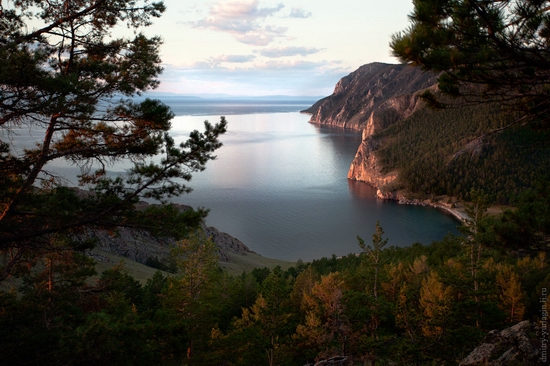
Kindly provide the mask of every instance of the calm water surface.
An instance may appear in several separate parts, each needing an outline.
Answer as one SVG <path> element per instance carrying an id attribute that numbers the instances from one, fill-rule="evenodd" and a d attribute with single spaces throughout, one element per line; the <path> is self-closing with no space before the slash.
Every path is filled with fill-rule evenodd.
<path id="1" fill-rule="evenodd" d="M 294 261 L 300 259 L 307 261 L 335 254 L 339 256 L 359 252 L 356 236 L 360 235 L 369 244 L 378 219 L 389 238 L 388 245 L 405 246 L 417 242 L 427 244 L 435 240 L 441 240 L 448 232 L 458 234 L 457 220 L 437 209 L 403 205 L 375 199 L 376 190 L 366 184 L 347 180 L 347 173 L 361 139 L 360 133 L 347 130 L 316 126 L 308 123 L 309 116 L 296 112 L 310 107 L 313 101 L 298 102 L 240 101 L 212 101 L 171 99 L 165 101 L 178 116 L 174 118 L 171 134 L 178 141 L 186 140 L 191 130 L 203 130 L 203 121 L 217 122 L 225 114 L 229 123 L 228 131 L 221 139 L 224 146 L 217 151 L 218 159 L 208 163 L 205 171 L 194 174 L 189 186 L 195 190 L 179 198 L 174 202 L 211 209 L 206 223 L 238 238 L 252 250 L 266 257 Z M 76 182 L 76 170 L 61 160 L 50 167 L 68 178 L 69 183 Z M 18 142 L 19 149 L 42 135 L 41 133 Z M 113 174 L 124 167 L 112 167 Z M 25 136 L 29 131 L 21 131 L 21 136 Z"/>
<path id="2" fill-rule="evenodd" d="M 404 246 L 419 242 L 427 244 L 434 240 L 441 240 L 448 232 L 458 234 L 456 219 L 435 209 L 403 205 L 375 199 L 376 190 L 366 184 L 347 180 L 347 172 L 361 139 L 360 133 L 347 130 L 316 126 L 308 123 L 309 116 L 295 112 L 280 113 L 228 114 L 228 131 L 221 139 L 224 145 L 217 153 L 218 159 L 208 163 L 206 171 L 195 174 L 189 185 L 194 189 L 192 193 L 179 198 L 176 203 L 211 209 L 206 223 L 239 238 L 252 250 L 264 256 L 284 260 L 310 260 L 334 254 L 338 256 L 359 252 L 356 236 L 360 235 L 369 244 L 377 221 L 379 220 L 389 239 L 388 245 Z M 202 128 L 203 121 L 217 122 L 219 119 L 219 115 L 178 116 L 174 119 L 172 133 L 176 139 L 185 139 L 190 130 Z"/>

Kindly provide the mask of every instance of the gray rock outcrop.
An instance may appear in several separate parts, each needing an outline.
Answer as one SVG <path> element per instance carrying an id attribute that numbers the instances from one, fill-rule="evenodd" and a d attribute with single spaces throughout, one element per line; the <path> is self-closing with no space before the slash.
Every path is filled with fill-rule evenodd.
<path id="1" fill-rule="evenodd" d="M 124 257 L 139 263 L 145 264 L 151 259 L 155 258 L 159 260 L 165 259 L 169 256 L 171 247 L 175 245 L 175 240 L 171 238 L 154 236 L 149 231 L 130 228 L 122 227 L 115 231 L 97 230 L 85 234 L 81 239 L 92 237 L 97 238 L 97 244 L 96 248 Z M 252 252 L 244 243 L 228 234 L 220 231 L 214 227 L 207 226 L 203 223 L 201 227 L 207 237 L 211 237 L 213 241 L 218 247 L 218 254 L 221 261 L 230 262 L 229 252 L 240 254 Z M 100 254 L 91 251 L 89 255 L 98 261 L 102 261 L 106 258 Z M 181 210 L 185 210 L 191 207 L 181 205 L 177 205 Z M 143 207 L 147 206 L 147 204 L 142 203 Z"/>
<path id="2" fill-rule="evenodd" d="M 96 248 L 108 252 L 124 257 L 136 262 L 144 264 L 151 258 L 155 258 L 159 259 L 164 258 L 170 253 L 170 246 L 174 244 L 174 241 L 166 238 L 156 238 L 146 231 L 126 228 L 120 228 L 115 231 L 97 230 L 92 233 L 89 233 L 88 237 L 95 237 L 97 240 Z M 92 253 L 89 255 L 98 261 L 102 261 L 102 257 L 98 257 L 97 253 Z"/>
<path id="3" fill-rule="evenodd" d="M 470 142 L 466 145 L 459 151 L 455 153 L 452 157 L 450 161 L 454 161 L 455 160 L 461 156 L 467 154 L 471 156 L 480 156 L 483 152 L 485 148 L 485 144 L 483 140 L 483 136 Z"/>
<path id="4" fill-rule="evenodd" d="M 203 229 L 206 235 L 212 238 L 213 242 L 218 246 L 218 253 L 221 260 L 227 262 L 231 262 L 228 253 L 230 252 L 238 254 L 247 253 L 253 253 L 246 245 L 236 238 L 224 232 L 220 232 L 219 230 L 214 227 L 209 227 L 203 224 Z"/>
<path id="5" fill-rule="evenodd" d="M 526 320 L 502 331 L 494 330 L 489 333 L 482 342 L 482 344 L 472 351 L 460 364 L 460 366 L 479 366 L 483 365 L 492 366 L 509 366 L 513 365 L 532 366 L 536 366 L 546 364 L 541 357 L 541 351 L 542 347 L 541 342 L 540 329 L 533 323 Z"/>

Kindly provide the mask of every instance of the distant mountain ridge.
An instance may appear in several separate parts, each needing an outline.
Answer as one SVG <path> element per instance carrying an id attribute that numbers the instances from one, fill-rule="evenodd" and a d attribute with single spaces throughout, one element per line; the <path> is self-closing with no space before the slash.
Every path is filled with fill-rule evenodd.
<path id="1" fill-rule="evenodd" d="M 212 99 L 217 100 L 243 100 L 266 101 L 295 101 L 293 100 L 302 101 L 304 100 L 309 101 L 314 101 L 324 97 L 322 96 L 305 96 L 283 95 L 265 95 L 261 96 L 245 95 L 215 94 L 182 94 L 167 92 L 148 91 L 139 98 L 159 98 L 157 99 L 168 98 L 193 99 L 203 99 L 208 100 Z"/>

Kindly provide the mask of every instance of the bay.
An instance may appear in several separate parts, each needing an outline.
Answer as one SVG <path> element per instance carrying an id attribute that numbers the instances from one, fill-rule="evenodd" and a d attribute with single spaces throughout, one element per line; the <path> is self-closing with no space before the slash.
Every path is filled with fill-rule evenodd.
<path id="1" fill-rule="evenodd" d="M 339 256 L 360 252 L 357 242 L 357 234 L 370 244 L 376 221 L 380 222 L 389 240 L 388 245 L 405 246 L 418 242 L 426 244 L 443 238 L 447 233 L 458 234 L 458 221 L 448 214 L 432 208 L 402 205 L 375 198 L 376 189 L 364 183 L 347 180 L 347 173 L 362 136 L 355 131 L 313 125 L 308 123 L 309 116 L 298 112 L 256 113 L 258 109 L 250 108 L 247 114 L 227 114 L 228 132 L 220 138 L 224 146 L 217 151 L 217 159 L 208 163 L 205 172 L 195 173 L 189 185 L 194 191 L 177 199 L 177 203 L 211 209 L 206 223 L 234 236 L 260 255 L 277 259 L 294 261 L 300 259 L 306 261 L 334 255 Z M 183 141 L 193 129 L 202 130 L 203 121 L 217 122 L 221 116 L 199 113 L 200 115 L 178 115 L 173 121 L 172 136 Z M 223 107 L 215 111 L 225 112 Z"/>
<path id="2" fill-rule="evenodd" d="M 402 205 L 389 201 L 381 201 L 375 197 L 376 189 L 364 183 L 347 180 L 347 173 L 361 139 L 361 134 L 355 131 L 308 124 L 310 116 L 297 112 L 312 105 L 314 100 L 208 100 L 169 98 L 163 100 L 176 113 L 170 133 L 177 142 L 186 140 L 192 130 L 203 130 L 203 121 L 217 122 L 223 114 L 228 120 L 228 132 L 220 138 L 224 145 L 216 152 L 217 160 L 208 162 L 206 171 L 195 173 L 189 185 L 194 189 L 191 193 L 172 200 L 176 203 L 210 209 L 206 223 L 239 239 L 252 250 L 265 257 L 293 261 L 300 259 L 306 261 L 334 255 L 339 256 L 361 252 L 357 242 L 357 234 L 370 244 L 377 220 L 381 223 L 390 246 L 407 246 L 417 242 L 428 244 L 435 240 L 442 240 L 447 233 L 459 235 L 457 220 L 445 212 L 426 207 Z M 49 163 L 48 168 L 64 177 L 69 185 L 76 184 L 78 170 L 64 160 Z M 18 150 L 40 139 L 40 131 L 22 130 L 16 132 L 12 142 Z M 128 168 L 128 164 L 117 164 L 109 168 L 109 174 L 116 175 Z"/>

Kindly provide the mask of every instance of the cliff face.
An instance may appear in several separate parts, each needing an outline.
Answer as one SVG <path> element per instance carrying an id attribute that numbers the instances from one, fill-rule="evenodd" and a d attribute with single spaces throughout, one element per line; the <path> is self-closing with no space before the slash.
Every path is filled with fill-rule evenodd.
<path id="1" fill-rule="evenodd" d="M 377 63 L 372 63 L 363 66 L 342 79 L 336 84 L 333 94 L 319 101 L 303 112 L 313 114 L 309 123 L 321 124 L 353 129 L 362 131 L 367 124 L 373 112 L 393 98 L 414 93 L 419 90 L 424 89 L 435 84 L 437 77 L 433 74 L 424 72 L 417 68 L 404 65 L 400 65 Z"/>
<path id="2" fill-rule="evenodd" d="M 417 93 L 397 96 L 389 99 L 372 112 L 363 130 L 362 141 L 352 162 L 348 174 L 348 179 L 362 181 L 379 188 L 389 185 L 397 179 L 397 172 L 389 172 L 383 173 L 382 168 L 376 155 L 376 151 L 383 146 L 383 141 L 374 138 L 374 134 L 385 129 L 394 123 L 409 116 L 418 108 L 422 106 L 422 102 Z"/>
<path id="3" fill-rule="evenodd" d="M 389 185 L 397 179 L 397 172 L 382 172 L 382 168 L 376 156 L 376 151 L 383 145 L 383 141 L 373 138 L 374 134 L 409 116 L 422 105 L 419 95 L 420 91 L 430 88 L 434 88 L 437 81 L 437 75 L 410 66 L 374 63 L 363 66 L 340 80 L 336 85 L 332 95 L 321 100 L 303 112 L 312 114 L 311 123 L 349 128 L 362 131 L 362 142 L 351 165 L 348 175 L 349 179 L 362 181 L 379 188 Z"/>

